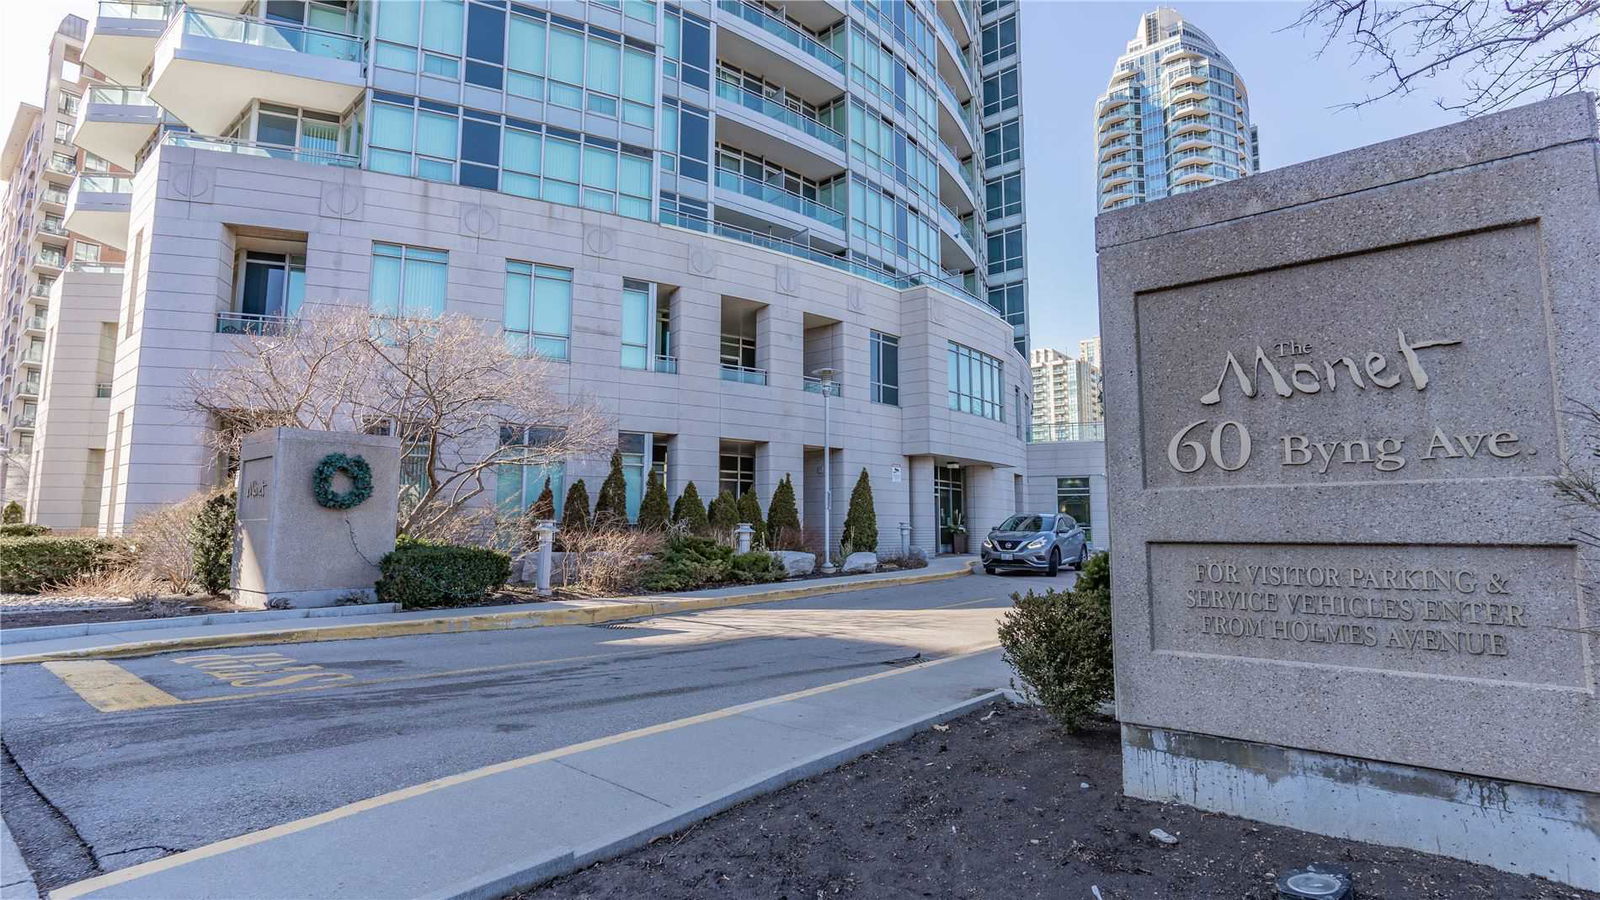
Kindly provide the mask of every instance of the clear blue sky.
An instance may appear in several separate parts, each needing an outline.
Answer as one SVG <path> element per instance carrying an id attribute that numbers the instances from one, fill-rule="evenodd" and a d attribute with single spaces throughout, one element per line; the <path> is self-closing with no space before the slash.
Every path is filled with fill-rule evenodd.
<path id="1" fill-rule="evenodd" d="M 1077 355 L 1077 341 L 1099 333 L 1092 223 L 1096 212 L 1092 115 L 1094 103 L 1143 14 L 1155 3 L 1024 0 L 1021 19 L 1030 322 L 1033 346 L 1053 346 Z M 1356 111 L 1337 108 L 1370 93 L 1370 63 L 1355 63 L 1343 42 L 1317 57 L 1324 35 L 1291 27 L 1304 5 L 1296 2 L 1167 2 L 1210 36 L 1232 61 L 1248 87 L 1252 119 L 1260 133 L 1262 169 L 1277 168 L 1460 120 L 1459 114 L 1438 109 L 1433 91 L 1393 97 Z M 1457 85 L 1449 75 L 1436 85 L 1447 94 Z"/>

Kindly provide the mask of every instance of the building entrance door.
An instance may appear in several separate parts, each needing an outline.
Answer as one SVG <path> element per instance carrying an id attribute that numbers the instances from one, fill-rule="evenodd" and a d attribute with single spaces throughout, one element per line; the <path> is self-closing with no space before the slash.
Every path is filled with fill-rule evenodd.
<path id="1" fill-rule="evenodd" d="M 968 535 L 957 530 L 957 526 L 965 526 L 964 497 L 964 468 L 950 466 L 937 466 L 934 473 L 935 500 L 939 524 L 938 553 L 966 553 Z"/>

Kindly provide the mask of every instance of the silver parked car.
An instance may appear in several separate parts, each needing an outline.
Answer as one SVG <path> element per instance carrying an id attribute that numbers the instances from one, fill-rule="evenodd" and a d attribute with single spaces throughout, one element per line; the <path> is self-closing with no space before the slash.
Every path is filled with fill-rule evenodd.
<path id="1" fill-rule="evenodd" d="M 980 556 L 986 572 L 994 575 L 999 569 L 1022 569 L 1056 575 L 1063 563 L 1080 570 L 1091 553 L 1083 530 L 1070 515 L 1055 513 L 1014 515 L 992 530 L 982 542 Z"/>

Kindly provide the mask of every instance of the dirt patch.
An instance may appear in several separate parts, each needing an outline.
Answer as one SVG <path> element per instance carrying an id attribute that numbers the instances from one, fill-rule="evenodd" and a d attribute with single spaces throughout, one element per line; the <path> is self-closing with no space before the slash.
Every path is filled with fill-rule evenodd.
<path id="1" fill-rule="evenodd" d="M 993 714 L 976 713 L 817 777 L 748 803 L 624 857 L 589 868 L 513 899 L 652 897 L 658 900 L 713 897 L 816 898 L 1055 898 L 1121 900 L 1214 898 L 1272 900 L 1275 874 L 1316 861 L 1336 862 L 1352 869 L 1361 900 L 1600 900 L 1600 896 L 1445 858 L 1325 837 L 1174 805 L 1127 799 L 1120 794 L 1120 753 L 1116 727 L 1103 721 L 1077 737 L 1065 735 L 1039 710 L 998 708 Z M 1157 827 L 1179 838 L 1175 845 L 1161 844 L 1148 834 Z"/>
<path id="2" fill-rule="evenodd" d="M 85 601 L 75 606 L 48 606 L 49 597 L 31 598 L 33 602 L 26 604 L 11 604 L 0 601 L 0 628 L 19 628 L 40 626 L 141 620 L 220 613 L 252 611 L 235 606 L 225 598 L 198 596 L 174 596 L 137 600 L 131 603 L 119 602 L 117 598 L 104 598 L 104 605 Z"/>

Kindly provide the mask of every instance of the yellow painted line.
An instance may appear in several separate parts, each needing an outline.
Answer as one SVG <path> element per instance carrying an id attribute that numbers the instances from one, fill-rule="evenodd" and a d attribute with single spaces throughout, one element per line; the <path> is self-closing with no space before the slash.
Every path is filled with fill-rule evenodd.
<path id="1" fill-rule="evenodd" d="M 101 712 L 113 712 L 178 705 L 184 702 L 149 683 L 116 664 L 100 660 L 47 662 L 42 667 L 55 675 L 93 707 Z"/>
<path id="2" fill-rule="evenodd" d="M 1001 598 L 980 598 L 960 601 L 926 608 L 931 610 L 946 609 L 997 601 Z"/>
<path id="3" fill-rule="evenodd" d="M 964 659 L 993 650 L 999 643 L 990 643 L 978 649 L 905 668 L 893 669 L 738 705 L 583 742 L 441 778 L 360 801 L 313 816 L 267 828 L 64 886 L 50 893 L 51 900 L 73 900 L 97 890 L 123 884 L 136 879 L 317 827 L 361 813 L 444 789 L 548 761 L 716 720 L 791 701 L 803 699 Z"/>
<path id="4" fill-rule="evenodd" d="M 413 620 L 161 639 L 100 648 L 88 648 L 0 658 L 0 665 L 35 663 L 58 660 L 131 658 L 184 650 L 210 649 L 458 633 L 567 625 L 580 625 L 780 601 L 816 595 L 854 592 L 938 581 L 969 575 L 971 566 L 956 570 L 829 585 L 814 585 L 745 594 L 665 600 L 632 599 L 589 606 L 523 610 L 502 613 L 451 616 Z"/>

